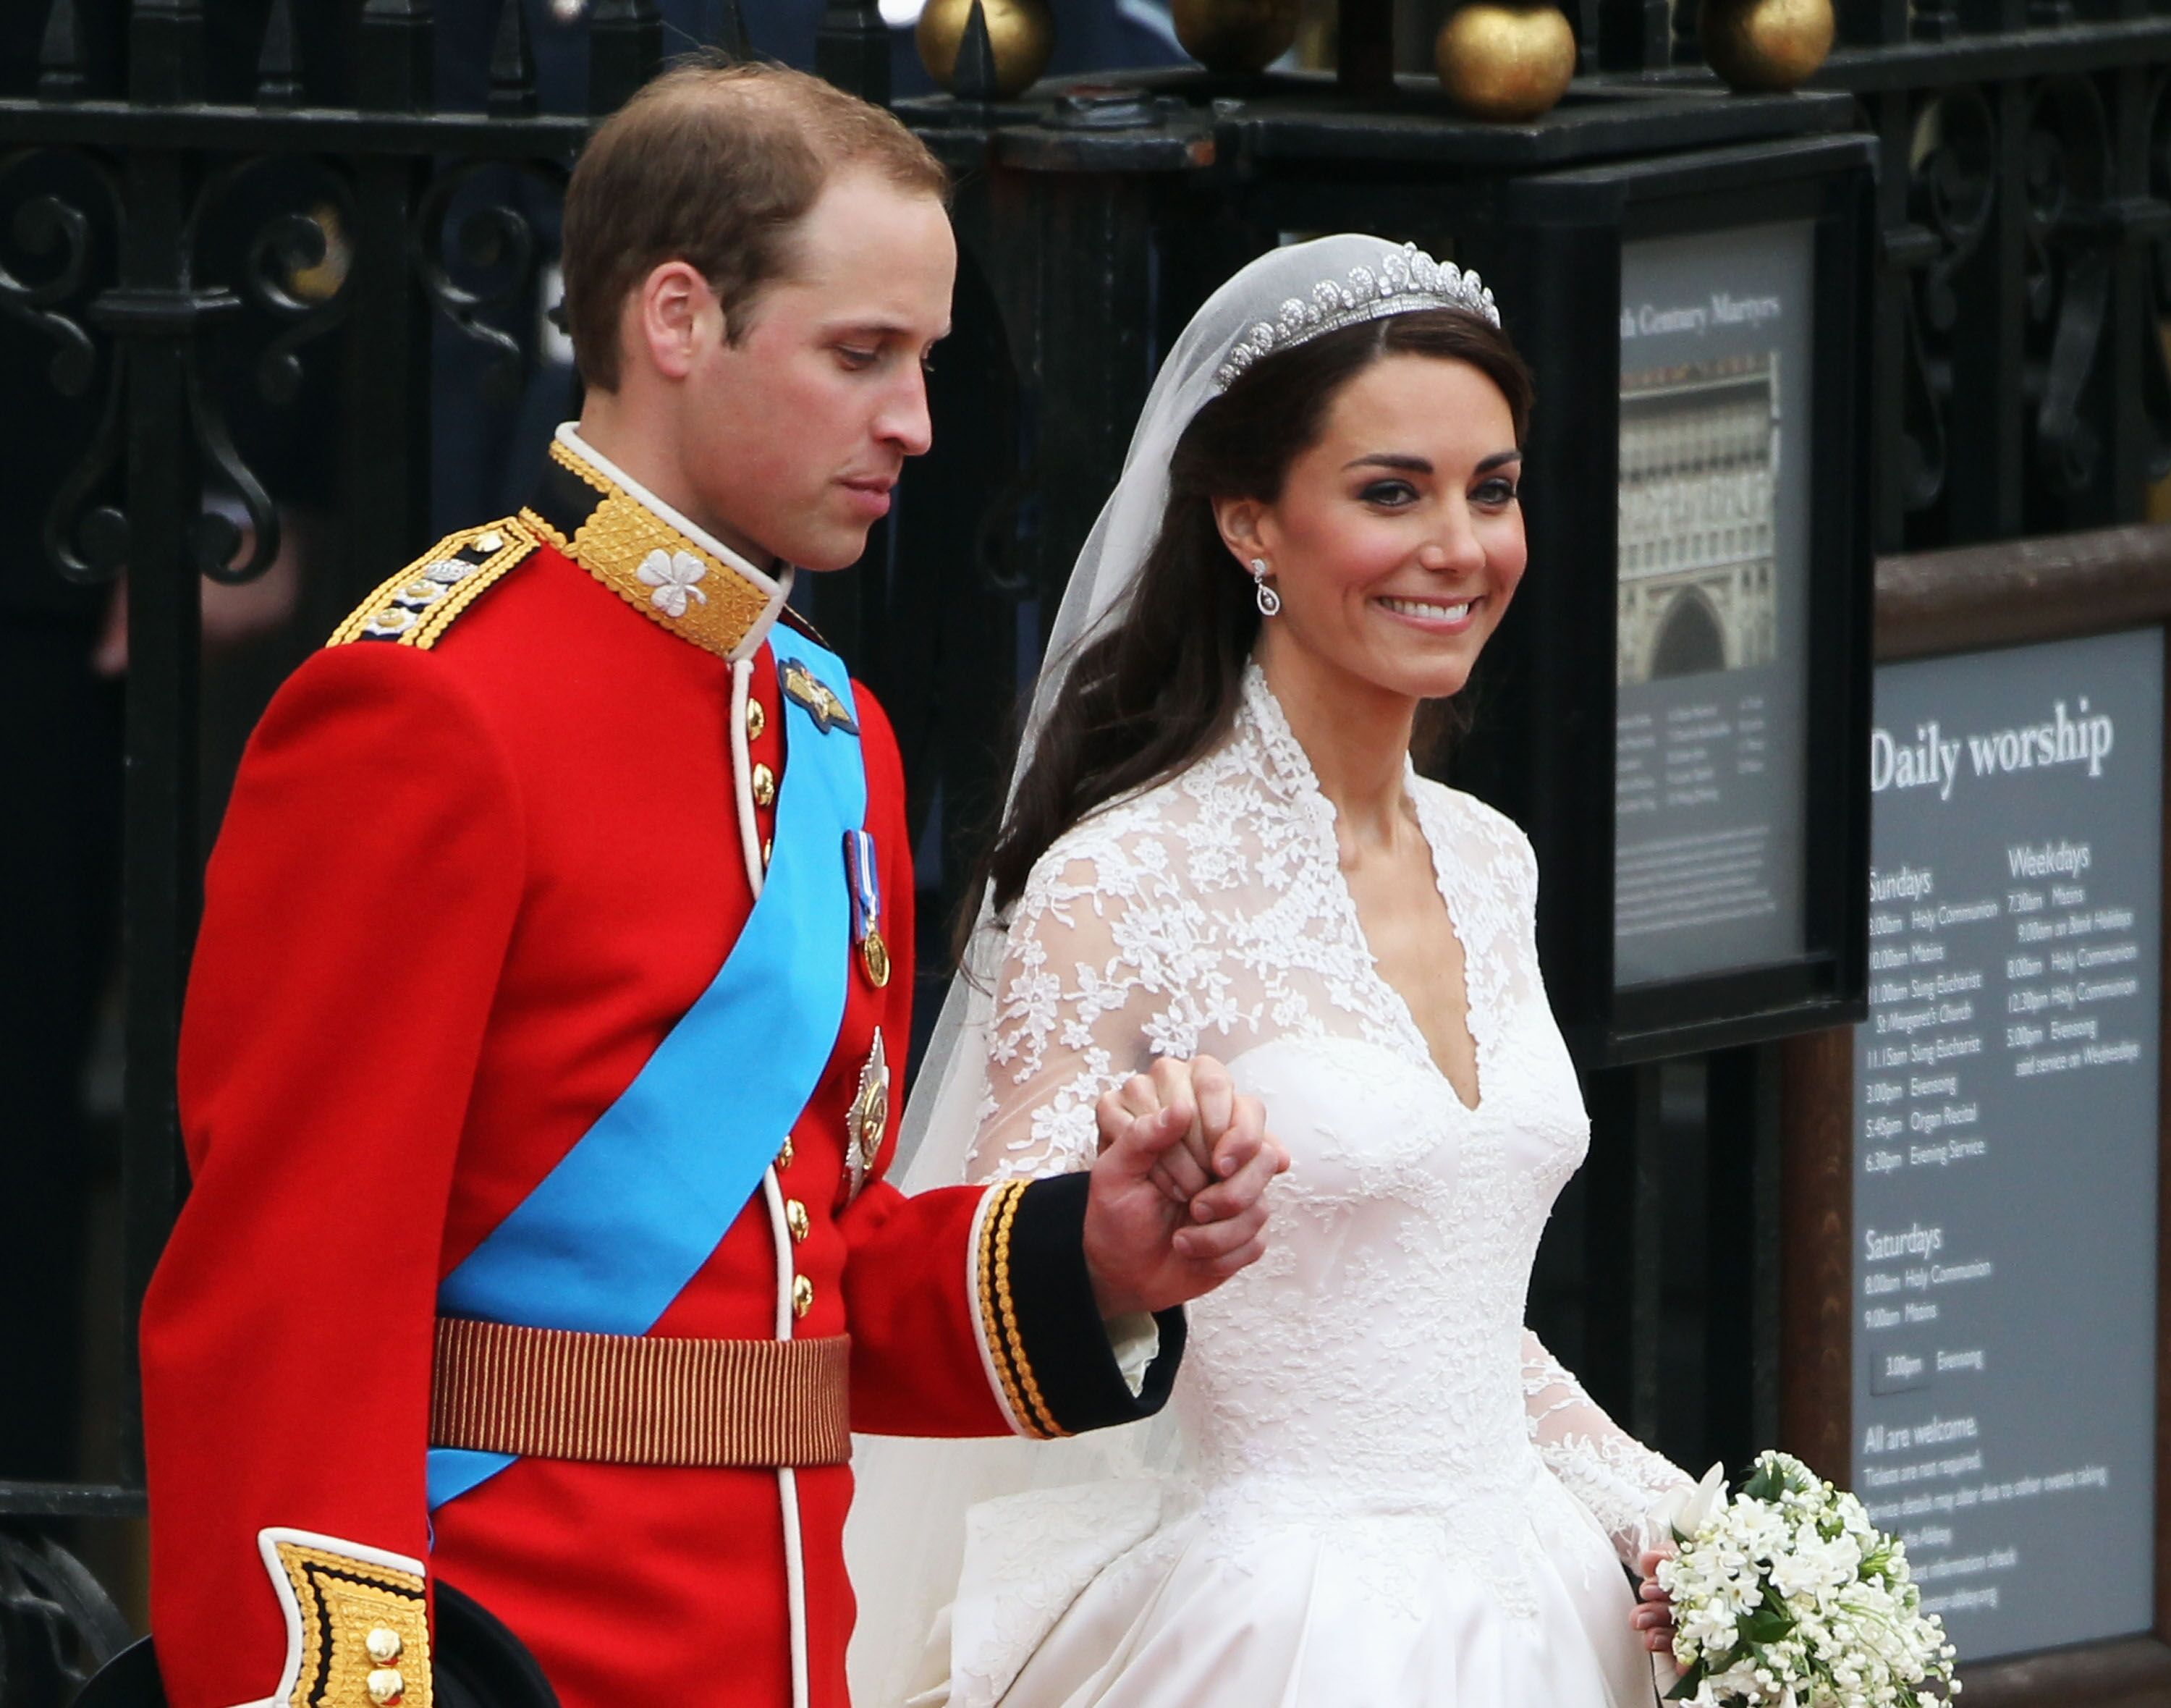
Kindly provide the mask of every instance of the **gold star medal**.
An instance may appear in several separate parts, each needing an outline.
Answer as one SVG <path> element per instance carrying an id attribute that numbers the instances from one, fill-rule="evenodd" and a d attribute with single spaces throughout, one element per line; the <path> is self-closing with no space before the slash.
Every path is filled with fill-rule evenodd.
<path id="1" fill-rule="evenodd" d="M 887 1128 L 890 1077 L 881 1029 L 876 1029 L 871 1053 L 861 1070 L 855 1097 L 846 1115 L 845 1154 L 850 1179 L 849 1195 L 855 1197 L 877 1163 Z"/>
<path id="2" fill-rule="evenodd" d="M 870 984 L 879 991 L 889 983 L 891 971 L 889 954 L 879 929 L 881 903 L 875 845 L 871 834 L 861 829 L 845 832 L 844 850 L 852 910 L 852 935 L 858 948 L 861 968 Z"/>

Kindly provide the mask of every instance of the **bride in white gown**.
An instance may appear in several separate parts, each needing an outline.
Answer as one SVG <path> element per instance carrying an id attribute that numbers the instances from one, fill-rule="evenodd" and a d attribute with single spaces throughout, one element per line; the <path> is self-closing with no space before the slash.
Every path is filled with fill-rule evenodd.
<path id="1" fill-rule="evenodd" d="M 1096 1106 L 1156 1055 L 1220 1055 L 1290 1155 L 1261 1261 L 1193 1306 L 1170 1415 L 1122 1442 L 1024 1448 L 864 1442 L 850 1548 L 865 1607 L 852 1668 L 859 1708 L 948 1702 L 960 1708 L 1623 1708 L 1654 1699 L 1645 1635 L 1665 1630 L 1663 1603 L 1640 1606 L 1627 1577 L 1689 1479 L 1619 1431 L 1522 1325 L 1530 1265 L 1553 1199 L 1584 1157 L 1589 1125 L 1534 956 L 1536 873 L 1527 841 L 1497 812 L 1417 774 L 1407 755 L 1419 702 L 1458 692 L 1523 572 L 1523 530 L 1514 491 L 1528 384 L 1476 279 L 1372 239 L 1343 236 L 1281 250 L 1246 268 L 1204 308 L 1163 367 L 1125 470 L 1073 578 L 994 864 L 989 917 L 920 1095 L 930 1134 L 970 1134 L 963 1156 L 921 1149 L 911 1184 L 1085 1168 Z"/>

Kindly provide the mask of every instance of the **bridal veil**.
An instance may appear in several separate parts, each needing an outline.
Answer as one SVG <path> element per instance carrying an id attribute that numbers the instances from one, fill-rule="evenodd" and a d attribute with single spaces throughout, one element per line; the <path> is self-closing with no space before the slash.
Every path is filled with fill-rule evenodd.
<path id="1" fill-rule="evenodd" d="M 1478 278 L 1381 238 L 1342 234 L 1278 248 L 1249 264 L 1207 299 L 1172 348 L 1152 385 L 1116 486 L 1082 548 L 1059 610 L 1024 728 L 1021 766 L 1077 653 L 1130 594 L 1160 529 L 1173 450 L 1193 417 L 1255 359 L 1345 325 L 1403 312 L 1455 306 L 1498 319 Z M 853 1700 L 859 1708 L 894 1708 L 919 1693 L 940 1704 L 947 1669 L 945 1611 L 959 1577 L 968 1509 L 980 1502 L 1031 1489 L 1178 1470 L 1182 1450 L 1171 1410 L 1150 1423 L 1056 1442 L 917 1440 L 860 1436 L 854 1444 L 857 1490 L 846 1529 L 847 1565 L 860 1603 L 849 1663 Z M 909 1193 L 961 1182 L 989 1097 L 986 1055 L 1004 936 L 983 902 L 964 966 L 953 980 L 903 1120 L 899 1182 Z"/>

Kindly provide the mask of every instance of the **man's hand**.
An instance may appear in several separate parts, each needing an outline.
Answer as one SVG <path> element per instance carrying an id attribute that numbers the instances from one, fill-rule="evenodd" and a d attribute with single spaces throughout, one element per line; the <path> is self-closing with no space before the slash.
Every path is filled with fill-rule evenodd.
<path id="1" fill-rule="evenodd" d="M 1257 1110 L 1257 1099 L 1239 1099 L 1225 1067 L 1214 1057 L 1203 1055 L 1190 1061 L 1157 1057 L 1147 1073 L 1134 1074 L 1123 1085 L 1103 1095 L 1096 1108 L 1101 1149 L 1105 1152 L 1136 1118 L 1179 1112 L 1188 1122 L 1179 1143 L 1161 1152 L 1150 1177 L 1173 1204 L 1185 1207 L 1217 1178 L 1225 1178 L 1250 1159 L 1253 1125 L 1237 1125 L 1237 1104 L 1241 1102 Z M 1217 1168 L 1214 1142 L 1225 1134 L 1231 1141 Z M 1263 1135 L 1263 1119 L 1256 1124 L 1256 1135 Z"/>
<path id="2" fill-rule="evenodd" d="M 1102 1151 L 1093 1168 L 1084 1232 L 1085 1255 L 1103 1319 L 1165 1309 L 1203 1294 L 1256 1260 L 1264 1250 L 1265 1187 L 1288 1163 L 1286 1154 L 1265 1132 L 1264 1113 L 1257 1099 L 1237 1095 L 1221 1063 L 1202 1055 L 1187 1063 L 1156 1061 L 1151 1077 L 1140 1076 L 1102 1099 L 1097 1111 Z"/>

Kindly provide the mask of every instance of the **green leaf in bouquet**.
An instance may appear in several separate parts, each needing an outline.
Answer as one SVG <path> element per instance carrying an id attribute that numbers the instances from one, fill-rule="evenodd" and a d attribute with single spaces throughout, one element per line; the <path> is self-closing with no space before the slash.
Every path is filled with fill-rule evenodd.
<path id="1" fill-rule="evenodd" d="M 1664 1700 L 1668 1701 L 1686 1700 L 1694 1695 L 1706 1676 L 1706 1669 L 1703 1662 L 1700 1661 L 1690 1668 L 1665 1695 Z"/>
<path id="2" fill-rule="evenodd" d="M 1760 1646 L 1774 1643 L 1794 1630 L 1796 1621 L 1791 1614 L 1767 1605 L 1750 1614 L 1739 1626 L 1742 1637 L 1749 1643 Z"/>
<path id="3" fill-rule="evenodd" d="M 1743 1486 L 1742 1494 L 1757 1501 L 1768 1503 L 1777 1501 L 1788 1488 L 1788 1480 L 1779 1464 L 1769 1458 L 1760 1460 L 1755 1471 Z"/>

